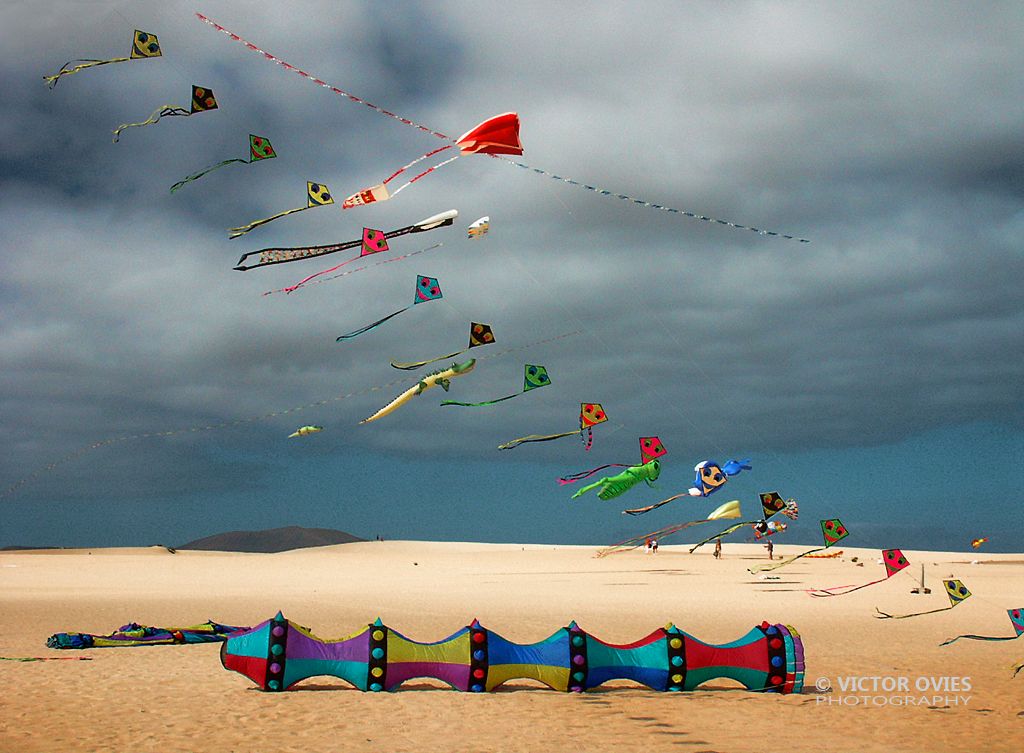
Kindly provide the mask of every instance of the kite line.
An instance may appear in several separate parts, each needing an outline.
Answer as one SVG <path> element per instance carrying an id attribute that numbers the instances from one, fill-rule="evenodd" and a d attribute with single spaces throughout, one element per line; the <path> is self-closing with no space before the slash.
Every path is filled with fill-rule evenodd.
<path id="1" fill-rule="evenodd" d="M 688 217 L 692 219 L 749 231 L 765 236 L 773 236 L 810 244 L 808 239 L 737 223 L 655 203 L 585 183 L 497 155 L 487 155 L 523 169 L 605 196 L 616 198 L 642 206 Z M 334 93 L 404 124 L 449 142 L 456 143 L 452 137 L 392 112 L 380 106 L 340 89 L 268 52 L 224 27 L 201 13 L 196 12 L 195 17 L 267 59 L 289 70 Z M 422 173 L 398 189 L 396 193 L 427 173 Z M 398 171 L 393 177 L 430 154 L 427 154 Z M 445 161 L 426 172 L 432 171 L 449 161 Z"/>

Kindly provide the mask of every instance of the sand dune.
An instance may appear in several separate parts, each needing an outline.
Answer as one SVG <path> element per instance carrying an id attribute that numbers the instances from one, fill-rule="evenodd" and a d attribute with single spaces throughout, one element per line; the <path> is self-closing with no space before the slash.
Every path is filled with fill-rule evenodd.
<path id="1" fill-rule="evenodd" d="M 884 583 L 838 598 L 812 599 L 804 589 L 867 582 L 885 574 L 876 551 L 846 547 L 840 559 L 801 560 L 761 578 L 746 569 L 767 559 L 760 545 L 726 544 L 721 562 L 703 550 L 690 556 L 684 547 L 663 547 L 656 557 L 639 551 L 596 559 L 590 547 L 389 541 L 356 543 L 266 554 L 130 549 L 55 550 L 0 553 L 0 656 L 91 656 L 93 661 L 0 662 L 0 751 L 304 751 L 766 751 L 1018 751 L 1024 738 L 1024 675 L 1012 680 L 1009 664 L 1024 659 L 1024 640 L 995 643 L 964 641 L 942 648 L 940 642 L 959 633 L 1013 634 L 1005 609 L 1024 605 L 1024 557 L 1020 554 L 978 554 L 905 551 L 913 566 Z M 364 694 L 328 678 L 313 678 L 288 694 L 261 694 L 243 677 L 220 668 L 217 644 L 60 652 L 44 648 L 45 637 L 57 631 L 106 632 L 129 621 L 175 626 L 208 619 L 235 625 L 256 624 L 278 611 L 327 638 L 346 635 L 377 616 L 412 639 L 427 641 L 445 637 L 475 617 L 512 641 L 535 641 L 572 619 L 606 642 L 629 642 L 670 621 L 709 643 L 730 641 L 764 619 L 796 626 L 806 645 L 808 687 L 804 695 L 784 697 L 749 693 L 720 680 L 713 689 L 684 694 L 657 693 L 625 683 L 576 696 L 521 683 L 487 695 L 460 694 L 420 680 L 393 694 Z M 969 678 L 970 691 L 911 693 L 939 697 L 936 702 L 895 706 L 895 693 L 843 693 L 838 686 L 846 677 L 907 677 L 911 687 L 922 678 Z M 907 620 L 875 620 L 874 607 L 901 614 L 948 605 L 940 578 L 962 579 L 975 595 L 954 610 Z M 922 563 L 931 595 L 911 595 Z M 802 552 L 806 547 L 776 546 L 776 556 Z M 835 690 L 821 694 L 813 685 L 826 677 Z"/>

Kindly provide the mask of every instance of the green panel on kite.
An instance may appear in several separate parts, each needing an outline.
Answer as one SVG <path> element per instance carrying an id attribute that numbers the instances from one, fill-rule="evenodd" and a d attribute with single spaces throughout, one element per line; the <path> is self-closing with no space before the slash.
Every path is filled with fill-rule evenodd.
<path id="1" fill-rule="evenodd" d="M 360 257 L 376 253 L 384 252 L 389 250 L 389 246 L 384 232 L 378 229 L 367 228 L 364 226 L 362 240 Z"/>
<path id="2" fill-rule="evenodd" d="M 951 605 L 954 607 L 972 595 L 968 588 L 958 579 L 952 580 L 944 580 L 943 583 L 950 599 Z"/>
<path id="3" fill-rule="evenodd" d="M 899 549 L 892 549 L 890 550 L 883 550 L 883 561 L 886 568 L 886 577 L 888 578 L 909 566 L 910 563 Z"/>
<path id="4" fill-rule="evenodd" d="M 253 162 L 265 159 L 274 158 L 277 156 L 268 138 L 257 135 L 249 134 L 250 146 L 250 162 Z"/>
<path id="5" fill-rule="evenodd" d="M 326 205 L 335 203 L 329 190 L 325 185 L 307 181 L 307 189 L 308 199 L 307 208 Z"/>
<path id="6" fill-rule="evenodd" d="M 135 30 L 132 48 L 130 55 L 131 59 L 158 57 L 162 56 L 162 52 L 158 40 L 157 36 L 140 30 Z"/>
<path id="7" fill-rule="evenodd" d="M 766 520 L 784 509 L 787 504 L 778 491 L 772 491 L 770 492 L 762 492 L 758 494 L 762 505 L 763 517 Z"/>
<path id="8" fill-rule="evenodd" d="M 820 521 L 825 544 L 825 548 L 827 548 L 848 536 L 850 534 L 838 518 Z"/>
<path id="9" fill-rule="evenodd" d="M 192 100 L 190 114 L 216 109 L 219 107 L 212 90 L 203 87 L 192 85 Z"/>
<path id="10" fill-rule="evenodd" d="M 469 348 L 486 345 L 494 342 L 495 340 L 492 330 L 491 325 L 471 322 L 471 328 L 469 342 Z"/>
<path id="11" fill-rule="evenodd" d="M 546 386 L 550 384 L 550 379 L 544 366 L 530 364 L 526 364 L 524 378 L 524 392 L 529 390 Z"/>
<path id="12" fill-rule="evenodd" d="M 666 455 L 667 451 L 657 436 L 651 436 L 649 437 L 641 437 L 639 441 L 640 445 L 641 459 L 641 463 L 645 463 L 649 461 Z"/>
<path id="13" fill-rule="evenodd" d="M 443 296 L 437 279 L 430 277 L 418 275 L 414 300 L 414 304 L 442 298 Z"/>

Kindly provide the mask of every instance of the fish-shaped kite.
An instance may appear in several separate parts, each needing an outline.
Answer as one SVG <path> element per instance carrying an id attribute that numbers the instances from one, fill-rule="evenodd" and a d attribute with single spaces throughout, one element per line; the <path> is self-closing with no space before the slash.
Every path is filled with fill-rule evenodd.
<path id="1" fill-rule="evenodd" d="M 639 441 L 640 447 L 640 465 L 667 455 L 667 451 L 657 436 L 640 437 Z M 618 467 L 627 468 L 632 467 L 628 464 L 606 464 L 598 467 L 560 477 L 558 481 L 559 485 L 568 485 L 587 478 L 607 468 Z M 642 510 L 647 511 L 676 498 L 671 499 Z M 634 510 L 629 514 L 640 514 Z"/>
<path id="2" fill-rule="evenodd" d="M 452 225 L 459 212 L 453 209 L 432 216 L 411 225 L 384 233 L 382 238 L 376 234 L 381 231 L 364 228 L 363 238 L 328 245 L 279 248 L 267 248 L 242 254 L 234 270 L 244 271 L 270 265 L 293 262 L 318 257 L 362 246 L 359 258 L 387 249 L 387 240 L 406 235 L 424 232 Z M 258 254 L 258 262 L 247 267 L 244 263 L 248 258 Z M 343 265 L 338 266 L 314 275 L 308 279 L 334 270 Z M 368 230 L 371 234 L 368 238 Z"/>
<path id="3" fill-rule="evenodd" d="M 783 499 L 779 492 L 775 491 L 758 493 L 762 509 L 762 519 L 754 521 L 747 521 L 735 524 L 697 543 L 689 550 L 691 554 L 698 548 L 714 540 L 725 536 L 750 525 L 757 527 L 764 525 L 766 529 L 770 518 L 779 512 L 795 521 L 800 514 L 796 500 L 791 498 L 787 500 Z M 636 514 L 629 511 L 624 511 L 630 514 Z"/>
<path id="4" fill-rule="evenodd" d="M 250 150 L 248 159 L 236 158 L 225 160 L 203 169 L 184 178 L 171 186 L 170 192 L 173 193 L 188 183 L 197 180 L 207 174 L 221 167 L 235 163 L 250 164 L 255 162 L 273 158 L 277 156 L 270 142 L 266 137 L 249 134 L 249 146 Z"/>
<path id="5" fill-rule="evenodd" d="M 821 589 L 808 590 L 809 595 L 817 597 L 828 597 L 848 594 L 869 586 L 884 582 L 897 573 L 909 566 L 909 562 L 900 549 L 882 550 L 882 559 L 886 572 L 885 577 L 856 586 L 840 586 Z"/>
<path id="6" fill-rule="evenodd" d="M 374 328 L 420 303 L 440 299 L 443 295 L 436 278 L 419 275 L 417 277 L 413 303 L 374 322 L 351 332 L 342 335 L 336 338 L 336 342 L 351 339 Z"/>
<path id="7" fill-rule="evenodd" d="M 843 525 L 839 519 L 820 520 L 821 529 L 824 541 L 824 546 L 809 550 L 790 558 L 771 565 L 764 565 L 748 568 L 748 572 L 753 573 L 775 570 L 812 553 L 823 551 L 849 535 L 848 529 Z"/>
<path id="8" fill-rule="evenodd" d="M 126 62 L 131 60 L 161 57 L 162 53 L 157 36 L 140 30 L 135 30 L 129 57 L 122 57 L 104 60 L 96 59 L 80 59 L 67 62 L 63 65 L 58 73 L 44 78 L 49 88 L 53 89 L 63 76 L 72 75 L 88 68 L 114 63 Z M 80 63 L 71 68 L 67 68 L 73 63 Z"/>
<path id="9" fill-rule="evenodd" d="M 141 127 L 156 124 L 161 118 L 176 116 L 187 117 L 199 113 L 217 109 L 218 104 L 212 90 L 199 86 L 193 85 L 190 109 L 171 104 L 165 104 L 154 110 L 147 120 L 139 122 L 123 124 L 117 127 L 113 132 L 114 136 L 113 141 L 117 144 L 121 131 L 131 127 Z"/>
<path id="10" fill-rule="evenodd" d="M 632 550 L 638 547 L 646 541 L 652 539 L 656 539 L 663 544 L 666 538 L 690 527 L 716 520 L 725 519 L 733 519 L 741 517 L 741 509 L 739 500 L 734 500 L 721 505 L 710 513 L 703 519 L 674 524 L 643 535 L 630 538 L 598 551 L 596 556 L 600 557 Z"/>
<path id="11" fill-rule="evenodd" d="M 879 619 L 900 619 L 936 613 L 953 609 L 972 595 L 965 585 L 959 579 L 949 579 L 943 581 L 951 606 L 922 612 L 902 615 L 894 615 L 883 612 L 876 607 L 877 614 L 873 615 Z"/>
<path id="12" fill-rule="evenodd" d="M 323 427 L 315 425 L 307 425 L 298 428 L 297 430 L 289 435 L 289 438 L 304 436 L 306 436 L 323 431 Z"/>
<path id="13" fill-rule="evenodd" d="M 233 239 L 243 235 L 258 227 L 285 216 L 317 207 L 333 204 L 334 200 L 327 186 L 307 180 L 307 205 L 283 211 L 265 218 L 259 219 L 247 224 L 229 229 L 229 238 Z"/>
<path id="14" fill-rule="evenodd" d="M 971 544 L 972 548 L 977 549 L 983 544 L 987 542 L 990 539 L 987 537 L 983 537 L 972 540 Z"/>
<path id="15" fill-rule="evenodd" d="M 545 435 L 533 434 L 511 440 L 498 446 L 498 449 L 511 449 L 523 443 L 548 441 L 568 436 L 580 435 L 585 444 L 585 450 L 589 450 L 593 442 L 592 427 L 607 421 L 608 417 L 600 403 L 581 403 L 579 418 L 580 428 L 576 430 Z"/>
<path id="16" fill-rule="evenodd" d="M 524 367 L 524 387 L 522 391 L 494 399 L 480 402 L 441 401 L 441 405 L 452 405 L 466 407 L 475 407 L 488 406 L 514 398 L 531 390 L 547 386 L 551 383 L 546 367 L 527 363 Z"/>
<path id="17" fill-rule="evenodd" d="M 493 343 L 495 339 L 490 325 L 471 321 L 468 346 L 461 350 L 445 355 L 425 360 L 412 362 L 397 362 L 393 360 L 390 363 L 392 367 L 402 370 L 414 370 L 431 363 L 456 357 L 475 347 L 479 347 Z"/>
<path id="18" fill-rule="evenodd" d="M 475 368 L 476 360 L 472 359 L 461 364 L 453 363 L 451 367 L 426 375 L 416 383 L 374 414 L 359 423 L 365 424 L 376 420 L 394 411 L 431 387 L 439 386 L 447 392 L 449 388 L 451 379 L 469 373 Z"/>
<path id="19" fill-rule="evenodd" d="M 1015 632 L 1015 636 L 983 636 L 971 634 L 960 635 L 942 642 L 941 646 L 949 645 L 962 638 L 965 639 L 989 641 L 1001 641 L 1014 640 L 1024 635 L 1024 608 L 1006 610 Z"/>
<path id="20" fill-rule="evenodd" d="M 381 183 L 358 192 L 346 198 L 342 205 L 342 210 L 373 203 L 388 200 L 430 173 L 450 163 L 464 154 L 489 154 L 494 155 L 505 154 L 520 155 L 524 152 L 519 139 L 519 121 L 517 113 L 509 112 L 487 119 L 455 140 L 455 145 L 450 144 L 430 151 L 395 171 Z M 397 189 L 389 190 L 388 184 L 407 170 L 424 160 L 453 148 L 458 146 L 459 152 L 413 177 Z"/>
<path id="21" fill-rule="evenodd" d="M 467 238 L 472 239 L 479 238 L 488 233 L 489 229 L 489 216 L 485 216 L 475 221 L 468 226 L 467 233 Z"/>

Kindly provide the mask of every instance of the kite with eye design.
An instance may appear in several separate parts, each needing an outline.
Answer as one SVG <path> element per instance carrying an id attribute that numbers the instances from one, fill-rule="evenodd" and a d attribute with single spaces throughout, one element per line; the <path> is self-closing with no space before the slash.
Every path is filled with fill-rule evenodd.
<path id="1" fill-rule="evenodd" d="M 191 107 L 187 110 L 183 107 L 171 104 L 162 105 L 153 111 L 147 120 L 139 122 L 122 124 L 113 131 L 114 137 L 112 142 L 117 143 L 121 132 L 129 127 L 141 127 L 156 124 L 161 118 L 174 116 L 185 117 L 218 108 L 218 104 L 211 89 L 193 85 L 192 90 Z"/>

